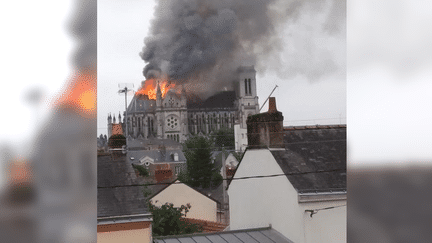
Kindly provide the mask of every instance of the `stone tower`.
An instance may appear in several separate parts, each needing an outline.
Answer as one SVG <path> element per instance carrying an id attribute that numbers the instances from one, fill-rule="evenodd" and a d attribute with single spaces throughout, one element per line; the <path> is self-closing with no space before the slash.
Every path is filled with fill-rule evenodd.
<path id="1" fill-rule="evenodd" d="M 243 66 L 238 69 L 239 74 L 238 101 L 239 108 L 238 111 L 239 112 L 238 116 L 239 120 L 240 128 L 246 129 L 246 121 L 248 116 L 259 113 L 259 109 L 258 98 L 256 88 L 256 72 L 253 66 Z"/>

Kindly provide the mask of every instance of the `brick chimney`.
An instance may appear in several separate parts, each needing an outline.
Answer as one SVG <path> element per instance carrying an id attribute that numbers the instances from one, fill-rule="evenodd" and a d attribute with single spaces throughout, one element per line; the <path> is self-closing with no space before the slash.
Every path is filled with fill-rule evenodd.
<path id="1" fill-rule="evenodd" d="M 255 148 L 279 148 L 284 147 L 283 142 L 283 117 L 282 112 L 277 111 L 275 97 L 269 97 L 269 107 L 268 112 L 258 114 L 254 115 L 248 117 L 247 121 L 247 125 L 248 147 L 252 149 Z"/>
<path id="2" fill-rule="evenodd" d="M 273 113 L 277 112 L 276 103 L 275 97 L 269 97 L 269 106 L 268 113 Z"/>

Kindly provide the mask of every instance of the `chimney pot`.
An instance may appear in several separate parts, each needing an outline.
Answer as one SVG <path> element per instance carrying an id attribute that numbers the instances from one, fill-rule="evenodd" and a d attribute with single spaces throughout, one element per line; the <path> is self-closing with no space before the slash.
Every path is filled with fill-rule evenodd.
<path id="1" fill-rule="evenodd" d="M 277 112 L 276 103 L 275 97 L 269 97 L 269 107 L 268 111 L 269 113 L 273 113 Z"/>

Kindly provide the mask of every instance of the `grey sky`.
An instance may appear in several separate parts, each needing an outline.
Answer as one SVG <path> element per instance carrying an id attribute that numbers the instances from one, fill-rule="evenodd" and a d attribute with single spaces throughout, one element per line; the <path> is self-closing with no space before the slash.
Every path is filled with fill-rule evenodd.
<path id="1" fill-rule="evenodd" d="M 278 109 L 283 112 L 285 119 L 285 125 L 320 124 L 333 124 L 346 123 L 346 92 L 345 57 L 346 53 L 345 34 L 345 13 L 337 13 L 339 8 L 331 8 L 332 1 L 328 1 L 320 7 L 312 5 L 304 7 L 304 12 L 300 11 L 291 18 L 286 17 L 283 23 L 278 26 L 279 49 L 274 56 L 264 57 L 260 59 L 256 66 L 257 72 L 257 86 L 260 106 L 276 85 L 280 86 L 273 94 L 276 98 Z M 98 3 L 98 134 L 106 134 L 107 113 L 111 112 L 115 113 L 117 118 L 119 112 L 124 113 L 124 96 L 117 95 L 118 83 L 133 83 L 136 90 L 144 79 L 142 72 L 145 64 L 139 55 L 144 45 L 144 39 L 147 35 L 153 16 L 155 1 L 132 1 L 106 0 Z M 335 18 L 341 18 L 342 25 L 340 30 L 336 34 L 328 30 L 334 30 Z M 294 1 L 280 3 L 291 7 L 295 6 Z M 320 72 L 327 69 L 331 70 L 320 76 L 313 73 Z M 266 105 L 262 111 L 267 111 Z"/>

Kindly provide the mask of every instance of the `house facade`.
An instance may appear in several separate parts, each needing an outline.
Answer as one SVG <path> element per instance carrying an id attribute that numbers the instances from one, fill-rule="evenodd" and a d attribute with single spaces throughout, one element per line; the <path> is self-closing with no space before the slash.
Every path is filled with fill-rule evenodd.
<path id="1" fill-rule="evenodd" d="M 346 125 L 299 127 L 282 127 L 282 114 L 273 114 L 277 112 L 274 98 L 270 100 L 270 107 L 275 106 L 269 112 L 253 116 L 248 122 L 248 127 L 255 131 L 248 136 L 249 146 L 237 168 L 233 178 L 230 182 L 228 190 L 230 210 L 230 230 L 237 230 L 271 225 L 277 231 L 294 242 L 346 242 Z M 239 179 L 245 177 L 256 177 L 260 178 Z"/>
<path id="2" fill-rule="evenodd" d="M 208 221 L 217 222 L 218 220 L 217 216 L 218 210 L 218 206 L 219 202 L 212 198 L 178 181 L 174 182 L 156 194 L 151 198 L 152 203 L 157 206 L 160 206 L 166 203 L 173 203 L 174 207 L 178 207 L 189 204 L 192 206 L 186 216 L 188 218 Z"/>

